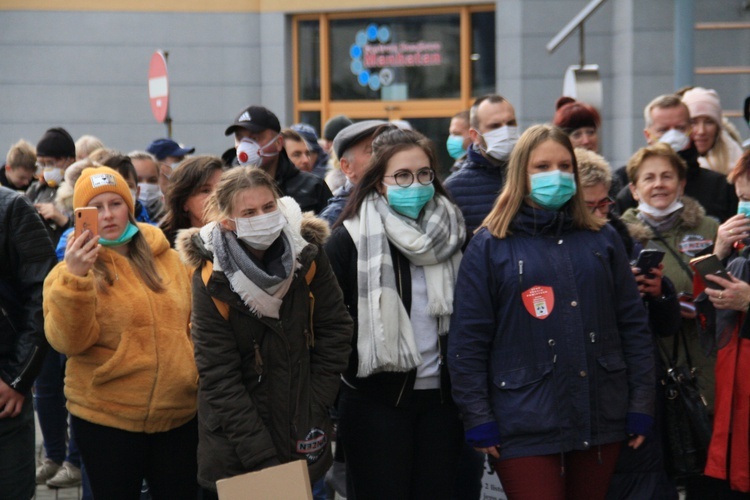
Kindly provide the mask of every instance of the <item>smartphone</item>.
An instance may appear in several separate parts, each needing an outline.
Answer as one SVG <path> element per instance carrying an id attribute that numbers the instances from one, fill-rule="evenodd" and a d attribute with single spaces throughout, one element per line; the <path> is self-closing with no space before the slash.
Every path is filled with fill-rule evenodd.
<path id="1" fill-rule="evenodd" d="M 653 274 L 649 272 L 652 268 L 657 268 L 661 262 L 666 252 L 660 250 L 659 249 L 642 249 L 634 266 L 640 269 L 642 274 L 644 274 L 648 278 L 654 278 Z"/>
<path id="2" fill-rule="evenodd" d="M 715 275 L 731 281 L 731 279 L 726 269 L 716 255 L 712 254 L 700 257 L 691 260 L 690 264 L 696 272 L 698 272 L 704 280 L 706 287 L 720 290 L 723 289 L 721 286 L 704 278 L 708 275 Z"/>
<path id="3" fill-rule="evenodd" d="M 74 214 L 74 234 L 77 239 L 85 230 L 89 230 L 92 236 L 98 233 L 98 209 L 94 207 L 83 207 L 75 209 Z"/>

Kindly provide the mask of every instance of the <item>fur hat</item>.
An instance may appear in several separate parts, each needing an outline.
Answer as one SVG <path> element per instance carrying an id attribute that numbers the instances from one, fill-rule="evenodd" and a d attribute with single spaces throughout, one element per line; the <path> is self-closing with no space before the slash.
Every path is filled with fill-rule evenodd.
<path id="1" fill-rule="evenodd" d="M 118 172 L 108 167 L 102 167 L 85 169 L 81 174 L 75 185 L 73 203 L 75 208 L 85 207 L 97 195 L 108 192 L 117 194 L 121 196 L 127 205 L 132 216 L 134 213 L 134 201 L 130 189 L 125 180 Z"/>

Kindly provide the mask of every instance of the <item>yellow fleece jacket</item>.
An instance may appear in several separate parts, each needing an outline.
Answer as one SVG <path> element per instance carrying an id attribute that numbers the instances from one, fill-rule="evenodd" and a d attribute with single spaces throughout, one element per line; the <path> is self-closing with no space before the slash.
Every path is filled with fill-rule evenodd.
<path id="1" fill-rule="evenodd" d="M 92 271 L 81 277 L 69 273 L 65 262 L 60 262 L 50 273 L 44 282 L 44 301 L 45 333 L 51 346 L 68 357 L 65 380 L 65 391 L 69 413 L 89 422 L 133 432 L 164 432 L 185 424 L 195 416 L 198 377 L 189 330 L 191 303 L 191 285 L 188 271 L 159 228 L 146 224 L 137 224 L 153 252 L 156 269 L 166 288 L 165 292 L 157 293 L 147 287 L 131 266 L 129 259 L 106 247 L 101 247 L 100 256 L 117 280 L 103 292 L 97 292 Z"/>

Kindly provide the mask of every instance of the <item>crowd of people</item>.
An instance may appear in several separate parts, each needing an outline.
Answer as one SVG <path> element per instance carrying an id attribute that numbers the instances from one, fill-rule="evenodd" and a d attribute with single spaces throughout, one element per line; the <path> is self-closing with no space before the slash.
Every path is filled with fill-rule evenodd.
<path id="1" fill-rule="evenodd" d="M 83 499 L 218 499 L 217 481 L 296 460 L 307 463 L 314 499 L 479 499 L 485 463 L 497 474 L 508 499 L 659 499 L 750 498 L 750 320 L 750 151 L 742 151 L 737 131 L 724 119 L 717 92 L 698 87 L 656 97 L 644 108 L 644 145 L 622 166 L 614 169 L 600 153 L 601 118 L 597 108 L 569 97 L 559 98 L 548 123 L 519 128 L 513 105 L 499 94 L 484 95 L 452 119 L 445 148 L 456 163 L 441 169 L 433 142 L 406 123 L 333 117 L 319 133 L 305 122 L 283 128 L 274 112 L 257 104 L 243 109 L 225 131 L 235 145 L 221 155 L 202 155 L 165 137 L 129 154 L 110 149 L 90 134 L 75 141 L 64 128 L 49 128 L 34 146 L 23 140 L 11 146 L 0 174 L 0 310 L 0 497 L 16 500 L 32 499 L 37 485 L 60 488 L 82 485 Z M 675 365 L 686 366 L 700 391 L 713 432 L 708 443 L 693 443 L 696 467 L 688 473 L 674 463 L 674 394 L 665 392 Z M 690 260 L 713 254 L 729 272 L 700 278 Z M 43 438 L 43 457 L 35 457 L 35 409 Z M 681 421 L 696 420 L 685 405 Z M 638 264 L 656 253 L 662 261 Z"/>

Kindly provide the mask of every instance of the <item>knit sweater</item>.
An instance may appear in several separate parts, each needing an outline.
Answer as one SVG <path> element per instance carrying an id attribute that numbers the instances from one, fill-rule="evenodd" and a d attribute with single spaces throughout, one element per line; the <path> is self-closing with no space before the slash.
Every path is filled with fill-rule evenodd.
<path id="1" fill-rule="evenodd" d="M 168 431 L 184 424 L 194 417 L 196 411 L 197 375 L 189 329 L 191 302 L 191 286 L 188 272 L 159 229 L 147 224 L 138 223 L 139 228 L 152 250 L 156 269 L 166 288 L 165 292 L 157 293 L 146 286 L 127 258 L 103 246 L 99 255 L 116 281 L 103 292 L 97 290 L 92 270 L 82 277 L 70 273 L 65 262 L 60 262 L 50 273 L 44 283 L 44 311 L 46 336 L 54 349 L 68 356 L 65 381 L 65 393 L 70 413 L 89 422 L 133 432 L 151 433 Z"/>

